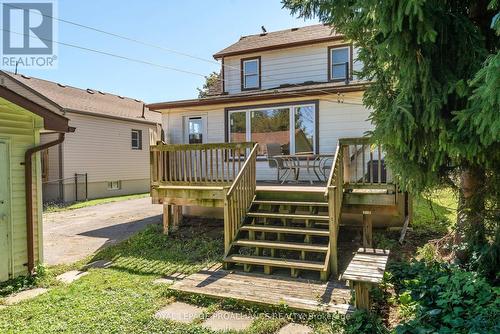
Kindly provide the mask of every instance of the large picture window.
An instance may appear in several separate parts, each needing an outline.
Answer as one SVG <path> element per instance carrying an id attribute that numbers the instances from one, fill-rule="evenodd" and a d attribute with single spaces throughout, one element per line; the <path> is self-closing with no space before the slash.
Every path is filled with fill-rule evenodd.
<path id="1" fill-rule="evenodd" d="M 228 137 L 230 142 L 236 142 L 251 141 L 259 143 L 259 156 L 267 156 L 267 144 L 279 144 L 283 154 L 312 153 L 316 152 L 316 112 L 314 103 L 305 105 L 297 105 L 250 109 L 229 111 Z"/>

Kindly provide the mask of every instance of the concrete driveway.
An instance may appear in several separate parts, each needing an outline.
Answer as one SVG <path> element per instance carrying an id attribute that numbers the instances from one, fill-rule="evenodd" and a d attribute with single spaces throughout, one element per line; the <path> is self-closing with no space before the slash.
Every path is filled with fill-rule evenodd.
<path id="1" fill-rule="evenodd" d="M 161 222 L 162 205 L 151 205 L 151 198 L 136 199 L 104 204 L 79 209 L 43 214 L 44 262 L 49 265 L 68 264 L 78 261 L 95 252 L 103 247 L 117 243 L 129 237 L 133 234 L 143 229 L 149 224 Z"/>

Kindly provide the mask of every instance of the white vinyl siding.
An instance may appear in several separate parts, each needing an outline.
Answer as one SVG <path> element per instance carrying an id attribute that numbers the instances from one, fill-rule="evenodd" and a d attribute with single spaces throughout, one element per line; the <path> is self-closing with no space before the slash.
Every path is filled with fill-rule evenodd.
<path id="1" fill-rule="evenodd" d="M 225 90 L 230 94 L 241 92 L 241 59 L 256 56 L 260 56 L 261 68 L 261 89 L 268 89 L 277 87 L 283 84 L 299 84 L 307 81 L 320 82 L 328 82 L 328 47 L 338 44 L 346 44 L 342 41 L 336 42 L 322 43 L 305 46 L 247 54 L 239 56 L 224 57 Z M 356 48 L 353 49 L 353 58 L 355 59 L 357 52 Z M 354 68 L 361 66 L 361 64 L 355 62 Z"/>
<path id="2" fill-rule="evenodd" d="M 365 132 L 372 129 L 372 126 L 368 119 L 370 113 L 360 102 L 355 104 L 346 103 L 344 104 L 335 102 L 335 97 L 329 96 L 328 101 L 323 97 L 319 97 L 319 118 L 317 121 L 319 125 L 319 152 L 326 154 L 335 152 L 337 140 L 343 137 L 358 137 L 363 136 Z M 208 132 L 208 143 L 225 142 L 225 136 L 224 131 L 227 131 L 224 126 L 224 106 L 219 106 L 203 111 L 184 111 L 180 109 L 163 114 L 163 124 L 167 137 L 167 142 L 171 144 L 178 144 L 184 142 L 183 131 L 183 117 L 190 115 L 206 115 Z M 269 168 L 267 161 L 257 161 L 257 180 L 276 180 L 276 170 Z M 274 103 L 283 103 L 287 101 L 280 100 L 279 102 L 273 101 L 262 101 L 261 104 L 266 105 L 270 105 Z M 346 101 L 349 100 L 350 94 L 346 93 L 345 97 Z M 301 173 L 301 177 L 308 177 L 307 173 Z M 356 95 L 355 100 L 360 101 L 360 97 Z M 316 98 L 309 96 L 307 100 L 312 100 Z M 289 103 L 294 106 L 294 101 Z"/>
<path id="3" fill-rule="evenodd" d="M 131 129 L 142 130 L 143 140 L 143 145 L 150 142 L 143 139 L 148 133 L 149 129 L 157 129 L 154 125 L 143 124 L 107 118 L 68 113 L 67 116 L 70 120 L 70 125 L 77 128 L 74 133 L 67 134 L 63 145 L 64 173 L 64 178 L 71 178 L 76 173 L 83 174 L 88 172 L 88 182 L 107 182 L 111 180 L 130 180 L 149 179 L 149 149 L 135 150 L 131 148 Z"/>

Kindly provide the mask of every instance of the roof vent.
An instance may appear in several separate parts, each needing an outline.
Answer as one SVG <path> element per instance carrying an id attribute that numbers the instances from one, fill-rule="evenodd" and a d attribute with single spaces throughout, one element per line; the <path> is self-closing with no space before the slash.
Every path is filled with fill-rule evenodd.
<path id="1" fill-rule="evenodd" d="M 300 29 L 297 27 L 293 27 L 295 28 L 291 28 L 291 31 L 296 31 Z"/>
<path id="2" fill-rule="evenodd" d="M 32 78 L 23 74 L 20 76 L 26 79 L 30 79 Z"/>
<path id="3" fill-rule="evenodd" d="M 138 102 L 142 102 L 142 101 L 138 99 L 134 99 L 134 101 Z"/>
<path id="4" fill-rule="evenodd" d="M 86 91 L 91 94 L 92 94 L 96 93 L 91 89 L 87 89 Z"/>
<path id="5" fill-rule="evenodd" d="M 123 99 L 125 98 L 123 96 L 119 96 L 118 94 L 118 98 Z"/>
<path id="6" fill-rule="evenodd" d="M 105 93 L 101 91 L 98 91 L 99 94 L 104 95 L 105 95 Z"/>
<path id="7" fill-rule="evenodd" d="M 58 86 L 64 88 L 66 87 L 66 85 L 59 83 L 57 83 Z"/>

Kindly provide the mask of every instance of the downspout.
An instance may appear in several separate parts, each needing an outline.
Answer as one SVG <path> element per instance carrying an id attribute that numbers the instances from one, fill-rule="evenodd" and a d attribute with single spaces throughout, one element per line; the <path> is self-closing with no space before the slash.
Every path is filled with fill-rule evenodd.
<path id="1" fill-rule="evenodd" d="M 56 145 L 62 143 L 65 137 L 65 133 L 59 133 L 59 139 L 28 149 L 25 153 L 24 166 L 25 164 L 25 191 L 26 199 L 25 197 L 27 236 L 28 262 L 28 271 L 31 276 L 34 272 L 35 261 L 34 256 L 34 232 L 33 211 L 32 166 L 32 155 L 35 153 Z"/>

